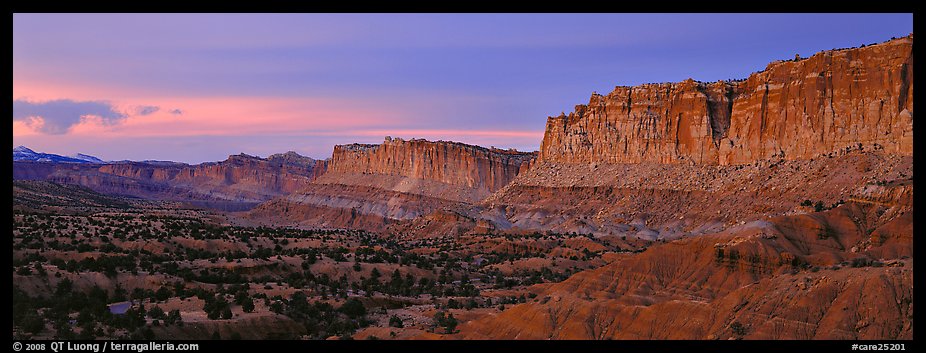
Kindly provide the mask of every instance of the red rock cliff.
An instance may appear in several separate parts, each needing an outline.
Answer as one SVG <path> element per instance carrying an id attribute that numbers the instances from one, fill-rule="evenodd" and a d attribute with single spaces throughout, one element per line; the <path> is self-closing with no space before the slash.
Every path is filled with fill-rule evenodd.
<path id="1" fill-rule="evenodd" d="M 772 62 L 764 71 L 752 74 L 746 80 L 733 82 L 699 83 L 689 79 L 679 83 L 649 84 L 632 87 L 618 87 L 606 96 L 594 94 L 588 105 L 579 105 L 567 116 L 549 117 L 538 161 L 568 163 L 641 163 L 744 164 L 767 158 L 807 159 L 847 147 L 861 144 L 895 154 L 912 155 L 913 85 L 913 39 L 912 35 L 865 47 L 821 52 L 805 60 Z"/>
<path id="2" fill-rule="evenodd" d="M 352 144 L 335 146 L 328 168 L 329 172 L 361 174 L 381 174 L 423 179 L 472 188 L 486 188 L 490 191 L 494 191 L 509 183 L 521 170 L 522 164 L 529 163 L 537 154 L 509 150 L 491 149 L 454 142 L 440 141 L 433 142 L 420 139 L 407 140 L 386 138 L 383 144 L 377 145 Z"/>

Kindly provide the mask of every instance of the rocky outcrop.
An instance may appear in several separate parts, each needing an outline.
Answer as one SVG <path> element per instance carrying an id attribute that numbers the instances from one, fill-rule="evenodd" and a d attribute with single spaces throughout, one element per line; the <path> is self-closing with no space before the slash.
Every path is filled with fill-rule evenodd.
<path id="1" fill-rule="evenodd" d="M 274 196 L 290 193 L 305 187 L 317 173 L 315 160 L 292 152 L 284 154 L 275 154 L 265 159 L 244 154 L 233 155 L 224 161 L 188 166 L 166 167 L 140 163 L 111 164 L 100 167 L 100 172 L 140 180 L 147 180 L 177 185 L 186 185 L 204 192 L 216 194 L 216 198 L 238 199 L 252 201 L 262 201 Z"/>
<path id="2" fill-rule="evenodd" d="M 754 339 L 911 339 L 913 327 L 912 256 L 912 204 L 878 205 L 851 202 L 831 210 L 812 214 L 785 216 L 745 224 L 722 232 L 655 245 L 643 252 L 592 270 L 583 271 L 562 282 L 532 289 L 538 296 L 534 301 L 516 306 L 499 314 L 465 324 L 461 328 L 463 338 L 496 339 L 717 339 L 741 338 Z M 880 241 L 881 234 L 891 234 L 889 241 Z"/>
<path id="3" fill-rule="evenodd" d="M 235 202 L 254 204 L 304 188 L 316 177 L 324 174 L 324 161 L 319 161 L 290 152 L 271 156 L 266 159 L 243 154 L 231 156 L 225 161 L 191 165 L 172 163 L 119 162 L 108 164 L 71 164 L 28 162 L 14 162 L 13 179 L 44 180 L 67 184 L 81 185 L 102 193 L 124 195 L 153 199 L 188 201 L 212 201 Z"/>
<path id="4" fill-rule="evenodd" d="M 588 105 L 580 105 L 568 116 L 549 118 L 539 155 L 528 170 L 482 203 L 487 210 L 479 216 L 501 231 L 551 231 L 625 235 L 649 239 L 667 239 L 725 228 L 736 223 L 807 211 L 799 205 L 807 200 L 827 206 L 855 198 L 881 203 L 877 184 L 912 181 L 912 35 L 867 47 L 820 52 L 810 58 L 775 62 L 744 80 L 705 84 L 693 81 L 617 88 L 606 96 L 594 94 Z"/>
<path id="5" fill-rule="evenodd" d="M 259 205 L 247 213 L 246 218 L 251 225 L 290 225 L 311 228 L 331 228 L 360 229 L 376 232 L 385 232 L 390 226 L 421 217 L 445 207 L 458 204 L 449 200 L 367 186 L 334 184 L 313 184 L 299 192 L 275 198 Z"/>
<path id="6" fill-rule="evenodd" d="M 766 340 L 805 340 L 912 339 L 913 324 L 912 261 L 894 262 L 901 267 L 853 268 L 778 276 L 764 279 L 710 302 L 693 299 L 661 301 L 646 305 L 627 304 L 615 299 L 592 298 L 569 295 L 539 295 L 539 302 L 518 305 L 490 318 L 469 322 L 461 326 L 459 336 L 465 339 L 600 339 L 664 340 L 670 339 L 705 340 L 751 339 Z"/>
<path id="7" fill-rule="evenodd" d="M 495 231 L 523 230 L 609 234 L 658 240 L 644 252 L 621 257 L 599 268 L 579 272 L 562 282 L 531 287 L 536 299 L 461 325 L 459 339 L 913 339 L 913 278 L 912 35 L 869 47 L 822 52 L 808 59 L 778 62 L 742 81 L 705 84 L 689 80 L 681 83 L 620 87 L 606 96 L 598 95 L 569 115 L 549 119 L 539 157 L 530 169 L 480 204 L 485 208 L 476 221 L 490 223 Z"/>
<path id="8" fill-rule="evenodd" d="M 483 189 L 493 192 L 508 184 L 520 172 L 523 165 L 535 157 L 535 153 L 528 153 L 511 150 L 491 149 L 454 142 L 442 141 L 433 142 L 421 139 L 404 140 L 399 138 L 394 139 L 387 137 L 382 145 L 355 144 L 335 146 L 329 168 L 330 172 L 352 174 L 377 174 L 399 176 L 433 181 L 476 189 Z"/>
<path id="9" fill-rule="evenodd" d="M 781 161 L 751 165 L 717 166 L 644 163 L 640 164 L 591 164 L 541 163 L 480 203 L 485 209 L 478 217 L 492 223 L 497 231 L 529 232 L 550 230 L 563 233 L 573 232 L 634 237 L 645 239 L 670 239 L 722 229 L 743 222 L 783 215 L 813 211 L 816 202 L 825 207 L 854 200 L 882 204 L 898 203 L 912 196 L 913 158 L 865 150 L 854 150 L 808 161 Z"/>
<path id="10" fill-rule="evenodd" d="M 913 85 L 913 34 L 905 37 L 866 47 L 821 52 L 805 59 L 773 62 L 763 71 L 753 74 L 743 81 L 704 83 L 688 80 L 678 83 L 647 84 L 633 87 L 618 87 L 606 96 L 594 94 L 587 105 L 578 105 L 571 114 L 548 118 L 538 161 L 565 163 L 640 163 L 645 162 L 720 165 L 746 164 L 769 158 L 782 158 L 790 160 L 809 159 L 847 147 L 866 146 L 901 155 L 912 155 Z"/>
<path id="11" fill-rule="evenodd" d="M 537 154 L 468 145 L 457 142 L 395 139 L 387 137 L 381 145 L 355 144 L 335 146 L 332 157 L 328 162 L 326 174 L 318 178 L 310 185 L 297 192 L 260 205 L 247 215 L 248 222 L 259 224 L 272 220 L 305 227 L 338 228 L 359 228 L 372 231 L 402 234 L 421 234 L 431 231 L 444 235 L 461 233 L 472 226 L 470 219 L 445 209 L 471 210 L 473 205 L 508 183 L 526 169 Z M 442 219 L 449 222 L 445 227 L 439 225 Z M 451 213 L 460 217 L 447 218 Z"/>

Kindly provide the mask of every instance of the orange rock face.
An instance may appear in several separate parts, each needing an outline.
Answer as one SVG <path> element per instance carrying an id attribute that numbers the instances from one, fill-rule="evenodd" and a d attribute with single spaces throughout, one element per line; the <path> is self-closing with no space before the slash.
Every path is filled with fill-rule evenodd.
<path id="1" fill-rule="evenodd" d="M 683 239 L 653 246 L 644 252 L 621 259 L 599 268 L 578 273 L 563 282 L 539 288 L 536 301 L 515 306 L 498 315 L 470 322 L 462 326 L 460 336 L 465 338 L 526 339 L 911 339 L 913 326 L 912 207 L 900 197 L 890 206 L 860 202 L 852 202 L 832 210 L 810 214 L 779 217 L 750 223 L 718 233 Z M 880 237 L 890 233 L 889 240 Z"/>
<path id="2" fill-rule="evenodd" d="M 705 84 L 692 81 L 618 88 L 606 96 L 597 95 L 569 115 L 549 119 L 538 159 L 528 171 L 482 202 L 481 222 L 492 223 L 495 230 L 518 229 L 588 232 L 601 236 L 616 234 L 661 240 L 641 253 L 623 256 L 599 268 L 579 272 L 564 281 L 531 287 L 537 299 L 464 324 L 453 338 L 488 339 L 913 339 L 912 35 L 873 46 L 819 53 L 808 59 L 774 63 L 743 81 Z"/>
<path id="3" fill-rule="evenodd" d="M 249 213 L 248 218 L 254 222 L 282 221 L 300 226 L 330 228 L 359 228 L 372 231 L 384 231 L 389 227 L 399 227 L 398 233 L 406 233 L 406 228 L 397 224 L 418 218 L 415 234 L 428 230 L 441 234 L 457 234 L 471 227 L 472 220 L 452 212 L 441 212 L 445 208 L 461 208 L 466 209 L 508 183 L 527 167 L 536 154 L 507 150 L 491 149 L 454 142 L 398 139 L 387 138 L 382 145 L 366 145 L 356 144 L 335 146 L 332 157 L 328 162 L 326 174 L 318 178 L 310 185 L 292 194 L 278 198 L 259 206 Z"/>
<path id="4" fill-rule="evenodd" d="M 382 145 L 366 145 L 356 144 L 335 146 L 330 164 L 329 171 L 337 173 L 372 174 L 394 175 L 434 181 L 477 189 L 486 189 L 491 192 L 505 186 L 520 172 L 522 165 L 534 158 L 536 154 L 507 150 L 493 149 L 453 142 L 439 141 L 435 142 L 418 139 L 407 140 L 387 138 Z"/>
<path id="5" fill-rule="evenodd" d="M 745 164 L 769 158 L 808 159 L 850 146 L 864 145 L 883 149 L 889 153 L 912 155 L 913 83 L 913 40 L 910 36 L 867 47 L 822 52 L 804 60 L 773 62 L 764 71 L 753 74 L 744 81 L 705 83 L 689 80 L 678 83 L 650 84 L 632 87 L 618 87 L 607 96 L 593 95 L 588 105 L 579 105 L 569 116 L 549 117 L 538 161 L 569 163 L 637 163 L 646 162 L 720 165 Z"/>

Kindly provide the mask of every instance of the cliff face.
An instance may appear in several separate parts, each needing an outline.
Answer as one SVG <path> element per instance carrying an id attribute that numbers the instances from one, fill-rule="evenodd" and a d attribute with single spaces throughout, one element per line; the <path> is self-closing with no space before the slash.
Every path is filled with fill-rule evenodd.
<path id="1" fill-rule="evenodd" d="M 743 81 L 706 84 L 690 81 L 619 88 L 606 96 L 597 95 L 570 115 L 549 119 L 539 157 L 528 171 L 484 201 L 482 217 L 497 229 L 592 233 L 603 238 L 613 235 L 662 240 L 640 253 L 620 257 L 599 268 L 578 272 L 560 283 L 530 287 L 536 299 L 461 325 L 459 338 L 478 339 L 905 339 L 913 337 L 913 275 L 912 36 L 862 48 L 824 52 L 804 60 L 774 63 Z"/>
<path id="2" fill-rule="evenodd" d="M 267 200 L 273 197 L 291 193 L 307 186 L 318 176 L 324 174 L 324 161 L 318 161 L 290 152 L 273 155 L 265 159 L 246 155 L 232 155 L 226 161 L 189 165 L 176 163 L 166 164 L 154 164 L 135 162 L 104 164 L 83 164 L 79 165 L 27 162 L 14 162 L 14 179 L 45 180 L 61 183 L 81 185 L 102 193 L 126 195 L 156 199 L 210 201 L 224 201 L 254 203 Z"/>
<path id="3" fill-rule="evenodd" d="M 101 166 L 99 170 L 104 173 L 135 179 L 148 180 L 173 184 L 181 184 L 197 186 L 210 186 L 216 188 L 226 187 L 240 190 L 245 193 L 252 191 L 255 199 L 262 199 L 261 194 L 270 195 L 288 194 L 304 187 L 318 174 L 323 172 L 316 169 L 316 160 L 290 152 L 285 154 L 276 154 L 265 159 L 243 154 L 230 156 L 226 161 L 187 166 L 161 166 L 139 163 L 110 164 Z"/>
<path id="4" fill-rule="evenodd" d="M 822 52 L 804 60 L 776 62 L 745 80 L 734 82 L 701 83 L 690 80 L 678 83 L 650 84 L 632 87 L 618 87 L 606 96 L 595 94 L 587 105 L 579 105 L 569 116 L 549 117 L 538 161 L 568 163 L 638 163 L 645 162 L 719 165 L 746 164 L 767 158 L 809 159 L 851 146 L 863 145 L 902 155 L 912 155 L 913 83 L 913 40 L 910 36 L 867 47 Z"/>
<path id="5" fill-rule="evenodd" d="M 522 165 L 534 158 L 536 154 L 506 150 L 492 149 L 452 142 L 440 141 L 435 142 L 418 139 L 408 140 L 387 138 L 382 145 L 366 145 L 356 144 L 335 146 L 329 168 L 330 172 L 360 174 L 380 174 L 407 177 L 435 181 L 458 186 L 495 191 L 508 184 L 521 170 Z"/>
<path id="6" fill-rule="evenodd" d="M 470 209 L 473 205 L 509 183 L 522 171 L 526 171 L 536 154 L 508 150 L 490 149 L 455 142 L 393 139 L 388 137 L 381 145 L 356 144 L 335 146 L 332 157 L 328 162 L 325 175 L 318 178 L 309 186 L 291 194 L 260 205 L 251 211 L 248 218 L 259 225 L 263 222 L 287 222 L 309 227 L 338 228 L 359 228 L 375 231 L 384 231 L 389 227 L 421 217 L 426 222 L 434 213 L 446 208 Z M 450 225 L 441 235 L 457 229 Z"/>

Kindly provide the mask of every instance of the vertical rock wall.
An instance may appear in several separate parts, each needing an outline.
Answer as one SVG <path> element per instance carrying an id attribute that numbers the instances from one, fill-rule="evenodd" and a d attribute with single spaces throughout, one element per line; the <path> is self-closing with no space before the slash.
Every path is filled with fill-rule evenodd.
<path id="1" fill-rule="evenodd" d="M 745 164 L 768 158 L 807 159 L 858 144 L 895 154 L 912 155 L 913 126 L 913 35 L 878 44 L 859 48 L 825 51 L 806 59 L 775 62 L 743 81 L 704 83 L 688 80 L 678 83 L 647 84 L 633 87 L 618 87 L 606 96 L 594 94 L 587 105 L 578 105 L 570 115 L 549 118 L 538 161 L 567 163 L 683 163 L 716 165 Z"/>

